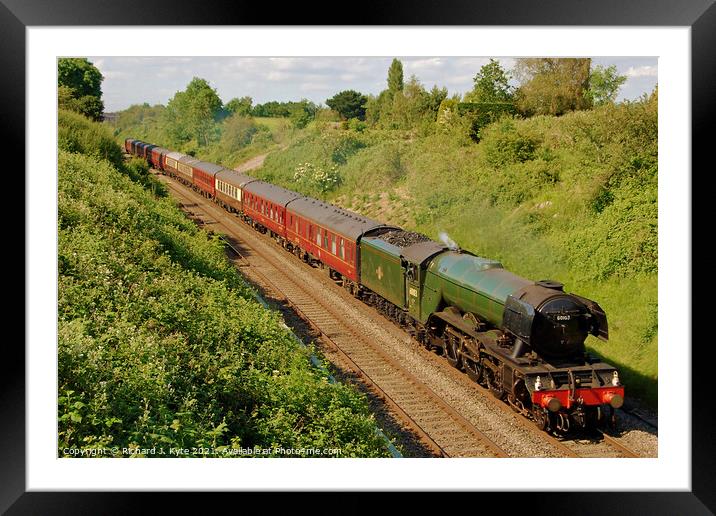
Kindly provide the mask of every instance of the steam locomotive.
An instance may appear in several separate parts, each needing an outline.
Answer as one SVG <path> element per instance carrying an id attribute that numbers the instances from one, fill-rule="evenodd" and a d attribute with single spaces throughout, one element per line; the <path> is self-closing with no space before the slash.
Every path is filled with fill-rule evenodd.
<path id="1" fill-rule="evenodd" d="M 437 242 L 423 235 L 377 221 L 212 163 L 133 139 L 125 140 L 125 152 L 145 158 L 151 166 L 185 183 L 239 216 L 256 229 L 273 237 L 280 245 L 308 263 L 326 269 L 330 277 L 356 297 L 373 306 L 402 327 L 427 348 L 445 356 L 448 362 L 491 391 L 494 396 L 507 402 L 516 411 L 534 420 L 542 430 L 562 434 L 576 428 L 589 428 L 616 424 L 615 410 L 624 404 L 624 387 L 615 368 L 586 352 L 585 341 L 589 335 L 608 340 L 607 316 L 596 302 L 565 291 L 563 284 L 553 280 L 531 281 L 509 272 L 497 261 L 480 257 L 449 243 Z"/>

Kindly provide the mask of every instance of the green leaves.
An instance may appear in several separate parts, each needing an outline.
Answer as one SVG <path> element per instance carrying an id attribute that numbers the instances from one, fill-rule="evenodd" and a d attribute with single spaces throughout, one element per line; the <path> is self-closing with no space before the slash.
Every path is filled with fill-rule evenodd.
<path id="1" fill-rule="evenodd" d="M 367 101 L 367 97 L 353 90 L 345 90 L 338 93 L 331 98 L 326 100 L 326 105 L 340 114 L 346 120 L 354 118 L 361 120 L 365 120 L 365 105 Z"/>
<path id="2" fill-rule="evenodd" d="M 615 64 L 608 67 L 599 65 L 590 71 L 589 87 L 587 94 L 595 107 L 607 103 L 614 102 L 620 88 L 626 81 L 628 77 L 618 75 Z"/>
<path id="3" fill-rule="evenodd" d="M 206 80 L 194 77 L 183 91 L 177 92 L 169 102 L 163 115 L 165 120 L 164 126 L 172 140 L 180 145 L 193 139 L 201 146 L 207 146 L 211 141 L 215 141 L 218 136 L 216 121 L 222 112 L 222 102 L 215 89 L 210 86 Z"/>
<path id="4" fill-rule="evenodd" d="M 510 74 L 503 69 L 498 61 L 494 59 L 490 59 L 489 63 L 483 66 L 474 78 L 474 86 L 472 91 L 468 92 L 465 96 L 465 102 L 478 103 L 512 103 L 514 94 L 513 89 L 509 84 Z"/>
<path id="5" fill-rule="evenodd" d="M 98 121 L 102 119 L 104 108 L 102 98 L 101 84 L 103 77 L 97 68 L 85 58 L 58 58 L 58 104 L 61 109 L 66 109 L 77 112 L 94 120 Z"/>

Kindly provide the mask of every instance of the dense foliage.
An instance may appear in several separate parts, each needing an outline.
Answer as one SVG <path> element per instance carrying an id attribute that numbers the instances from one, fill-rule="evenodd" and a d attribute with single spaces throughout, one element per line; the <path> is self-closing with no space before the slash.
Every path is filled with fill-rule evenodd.
<path id="1" fill-rule="evenodd" d="M 626 81 L 628 77 L 618 75 L 616 66 L 612 65 L 608 67 L 599 65 L 590 71 L 589 87 L 587 94 L 592 104 L 596 106 L 614 102 L 620 88 Z"/>
<path id="2" fill-rule="evenodd" d="M 331 98 L 326 100 L 327 106 L 339 113 L 345 119 L 356 118 L 360 120 L 365 120 L 365 105 L 367 101 L 367 97 L 353 90 L 345 90 L 338 93 Z"/>
<path id="3" fill-rule="evenodd" d="M 588 109 L 591 105 L 591 97 L 585 93 L 589 90 L 589 83 L 591 59 L 587 58 L 524 58 L 516 60 L 515 73 L 521 82 L 516 94 L 518 107 L 521 112 L 528 115 L 541 114 L 560 115 L 573 110 Z"/>
<path id="4" fill-rule="evenodd" d="M 237 450 L 257 448 L 269 450 L 268 455 L 285 456 L 279 448 L 299 450 L 296 455 L 313 456 L 312 448 L 340 450 L 340 456 L 367 457 L 388 455 L 363 397 L 347 386 L 327 382 L 326 373 L 309 365 L 309 350 L 297 344 L 276 313 L 262 308 L 234 267 L 227 263 L 220 240 L 196 228 L 168 199 L 157 198 L 147 189 L 129 179 L 147 170 L 141 161 L 123 165 L 105 145 L 111 137 L 103 128 L 63 112 L 60 117 L 58 216 L 58 380 L 59 454 L 65 456 L 102 449 L 100 456 L 168 456 L 172 447 L 181 456 L 197 456 L 196 448 L 210 448 L 218 452 L 212 456 L 237 456 Z"/>
<path id="5" fill-rule="evenodd" d="M 163 113 L 165 119 L 164 128 L 170 141 L 175 147 L 191 140 L 196 141 L 200 146 L 205 146 L 219 138 L 215 122 L 223 114 L 222 107 L 222 102 L 215 90 L 210 86 L 206 80 L 194 77 L 184 91 L 177 92 L 169 101 Z"/>
<path id="6" fill-rule="evenodd" d="M 102 98 L 101 84 L 103 77 L 100 71 L 90 62 L 85 58 L 58 58 L 58 104 L 60 108 L 78 112 L 94 120 L 101 120 L 104 109 Z"/>

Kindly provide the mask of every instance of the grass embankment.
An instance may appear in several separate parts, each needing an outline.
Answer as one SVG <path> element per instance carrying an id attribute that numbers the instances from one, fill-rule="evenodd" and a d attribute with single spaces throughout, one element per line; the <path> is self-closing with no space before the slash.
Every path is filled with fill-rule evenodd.
<path id="1" fill-rule="evenodd" d="M 344 456 L 388 456 L 364 397 L 348 386 L 328 383 L 325 374 L 309 365 L 309 350 L 298 345 L 283 326 L 279 315 L 260 306 L 247 284 L 227 261 L 221 241 L 196 228 L 168 199 L 155 196 L 150 190 L 158 191 L 140 160 L 122 164 L 122 154 L 109 131 L 73 113 L 59 113 L 58 271 L 59 285 L 58 313 L 59 435 L 58 448 L 92 449 L 118 447 L 117 456 L 124 456 L 120 448 L 182 448 L 205 447 L 219 448 L 231 456 L 230 449 L 249 448 L 278 448 L 335 448 Z"/>
<path id="2" fill-rule="evenodd" d="M 559 279 L 568 290 L 598 301 L 609 317 L 610 341 L 605 343 L 590 336 L 587 347 L 620 368 L 629 393 L 655 407 L 657 398 L 657 104 L 655 100 L 599 108 L 558 117 L 541 116 L 523 120 L 504 120 L 485 128 L 477 145 L 455 131 L 425 135 L 392 131 L 353 131 L 327 128 L 306 131 L 286 150 L 269 155 L 263 167 L 251 174 L 313 196 L 323 196 L 317 187 L 294 181 L 295 167 L 307 163 L 325 169 L 337 166 L 342 184 L 324 197 L 347 208 L 436 238 L 444 231 L 462 247 L 480 255 L 501 260 L 507 269 L 533 279 Z"/>

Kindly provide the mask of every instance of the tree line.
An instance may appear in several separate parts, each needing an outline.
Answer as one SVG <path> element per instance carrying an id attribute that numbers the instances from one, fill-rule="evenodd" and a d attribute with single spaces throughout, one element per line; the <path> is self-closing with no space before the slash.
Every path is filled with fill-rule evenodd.
<path id="1" fill-rule="evenodd" d="M 480 139 L 480 130 L 503 116 L 529 117 L 539 115 L 559 115 L 614 102 L 626 78 L 618 74 L 615 66 L 592 66 L 590 58 L 518 58 L 513 70 L 505 70 L 497 60 L 491 59 L 474 76 L 472 89 L 463 95 L 455 94 L 449 97 L 447 88 L 435 86 L 428 90 L 414 74 L 405 81 L 402 61 L 394 58 L 387 72 L 387 88 L 376 95 L 350 90 L 341 91 L 325 101 L 326 105 L 318 105 L 306 99 L 285 102 L 273 101 L 255 105 L 249 96 L 233 98 L 225 103 L 205 79 L 194 77 L 184 90 L 177 92 L 165 106 L 143 107 L 145 111 L 154 110 L 168 142 L 180 146 L 193 141 L 200 148 L 222 140 L 225 126 L 229 134 L 247 141 L 260 130 L 244 119 L 254 117 L 288 118 L 294 128 L 303 128 L 315 119 L 344 121 L 346 126 L 360 131 L 369 128 L 393 130 L 417 130 L 423 133 L 456 128 L 467 133 L 475 142 Z M 99 70 L 86 59 L 59 59 L 58 66 L 58 100 L 61 108 L 77 111 L 95 120 L 102 119 L 103 106 L 100 86 L 103 78 Z"/>
<path id="2" fill-rule="evenodd" d="M 397 58 L 393 60 L 388 71 L 387 88 L 377 95 L 365 95 L 353 90 L 342 91 L 326 101 L 327 105 L 336 111 L 346 120 L 357 118 L 370 126 L 385 129 L 410 129 L 422 126 L 447 125 L 458 119 L 466 126 L 472 139 L 479 139 L 479 129 L 505 115 L 528 117 L 538 115 L 560 116 L 570 111 L 587 109 L 615 101 L 620 88 L 627 78 L 618 74 L 615 66 L 591 66 L 590 58 L 526 58 L 517 60 L 513 71 L 506 71 L 497 60 L 492 59 L 478 71 L 473 80 L 473 88 L 462 96 L 456 94 L 448 98 L 447 89 L 435 86 L 428 91 L 413 74 L 405 83 L 402 63 Z M 520 81 L 518 86 L 511 85 L 512 77 Z"/>

